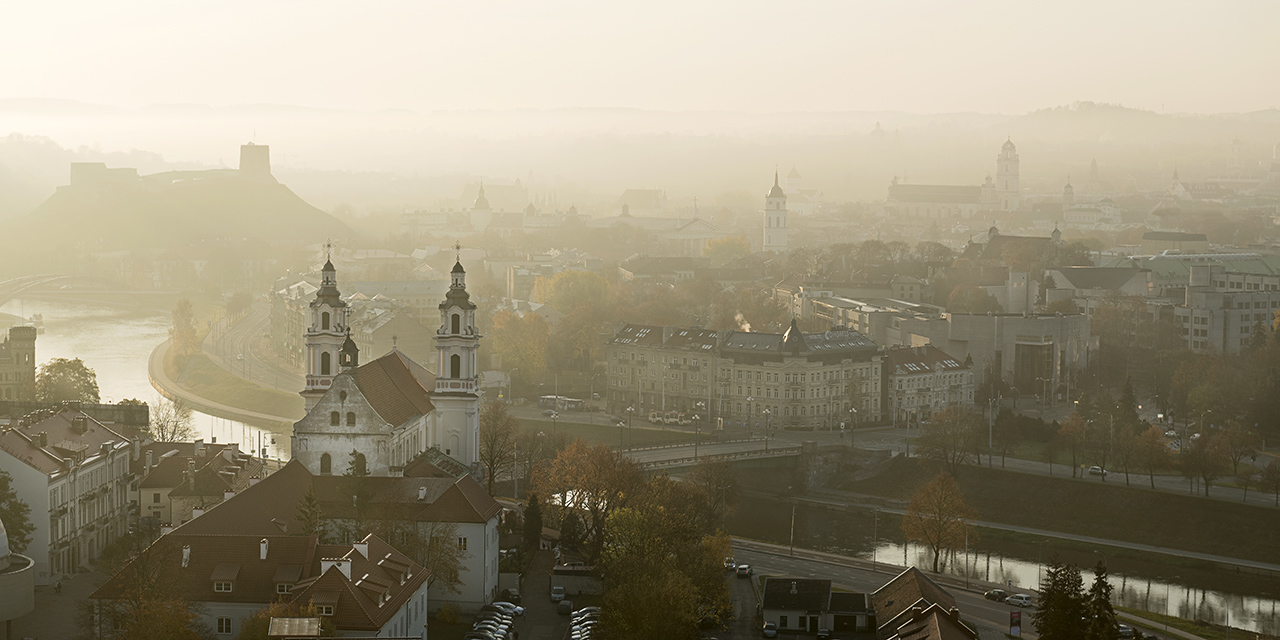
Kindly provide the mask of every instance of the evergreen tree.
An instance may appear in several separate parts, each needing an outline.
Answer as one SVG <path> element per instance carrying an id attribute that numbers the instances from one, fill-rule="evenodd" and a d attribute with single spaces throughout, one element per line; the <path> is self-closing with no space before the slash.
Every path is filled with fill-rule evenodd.
<path id="1" fill-rule="evenodd" d="M 541 539 L 543 524 L 543 520 L 541 512 L 541 507 L 536 494 L 530 494 L 529 501 L 524 511 L 523 536 L 523 540 L 525 547 L 536 548 Z"/>
<path id="2" fill-rule="evenodd" d="M 1050 561 L 1046 574 L 1046 582 L 1041 592 L 1040 600 L 1032 617 L 1036 630 L 1042 640 L 1078 640 L 1084 636 L 1087 627 L 1083 618 L 1086 608 L 1086 602 L 1081 575 L 1077 567 L 1063 562 L 1055 555 Z"/>
<path id="3" fill-rule="evenodd" d="M 325 527 L 320 506 L 313 490 L 309 490 L 297 506 L 297 512 L 294 519 L 300 524 L 299 535 L 309 536 L 313 534 L 318 536 L 321 543 L 325 542 Z"/>
<path id="4" fill-rule="evenodd" d="M 1112 588 L 1107 579 L 1107 567 L 1101 560 L 1095 568 L 1095 579 L 1088 593 L 1085 616 L 1089 620 L 1085 640 L 1118 640 L 1120 636 L 1117 619 L 1114 610 L 1110 601 Z"/>

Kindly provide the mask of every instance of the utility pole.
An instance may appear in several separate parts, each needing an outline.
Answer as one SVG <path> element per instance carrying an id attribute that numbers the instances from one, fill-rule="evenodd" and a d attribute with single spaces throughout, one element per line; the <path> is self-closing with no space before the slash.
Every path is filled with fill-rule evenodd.
<path id="1" fill-rule="evenodd" d="M 793 499 L 793 505 L 790 532 L 790 555 L 794 558 L 794 536 L 795 526 L 796 504 L 794 496 Z"/>

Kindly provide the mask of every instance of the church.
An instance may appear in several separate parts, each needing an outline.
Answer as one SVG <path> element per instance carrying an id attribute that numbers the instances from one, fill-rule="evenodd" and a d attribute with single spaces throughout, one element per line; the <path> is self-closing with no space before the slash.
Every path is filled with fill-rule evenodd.
<path id="1" fill-rule="evenodd" d="M 300 392 L 306 403 L 306 416 L 294 424 L 291 455 L 315 475 L 343 475 L 353 464 L 372 477 L 403 477 L 405 466 L 428 450 L 462 464 L 455 465 L 479 474 L 478 435 L 480 400 L 478 389 L 477 353 L 481 336 L 475 326 L 476 305 L 471 302 L 465 284 L 465 271 L 459 261 L 453 266 L 449 290 L 440 306 L 440 323 L 434 338 L 437 351 L 437 370 L 433 373 L 395 349 L 363 365 L 348 324 L 349 307 L 341 298 L 332 261 L 325 261 L 320 288 L 310 306 L 310 325 L 305 333 L 306 365 L 305 388 Z"/>
<path id="2" fill-rule="evenodd" d="M 984 216 L 996 212 L 1012 212 L 1020 209 L 1020 161 L 1015 144 L 1009 138 L 1002 146 L 996 160 L 996 180 L 989 175 L 983 185 L 977 186 L 912 184 L 900 183 L 896 175 L 891 182 L 886 203 L 886 211 L 891 214 L 897 214 L 900 219 L 911 218 L 941 220 L 961 220 Z"/>

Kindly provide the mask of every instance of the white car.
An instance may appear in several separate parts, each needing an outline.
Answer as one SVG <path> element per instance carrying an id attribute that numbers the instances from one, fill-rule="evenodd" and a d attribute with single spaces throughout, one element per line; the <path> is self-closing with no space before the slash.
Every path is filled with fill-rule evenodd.
<path id="1" fill-rule="evenodd" d="M 1107 473 L 1102 467 L 1095 465 L 1088 468 L 1088 473 L 1091 475 L 1105 476 Z"/>
<path id="2" fill-rule="evenodd" d="M 565 599 L 566 595 L 565 588 L 562 586 L 554 586 L 551 591 L 550 597 L 552 602 L 558 603 Z"/>
<path id="3" fill-rule="evenodd" d="M 525 616 L 525 609 L 521 606 L 509 602 L 497 601 L 491 604 L 506 611 L 509 615 L 518 616 Z"/>
<path id="4" fill-rule="evenodd" d="M 1005 601 L 1006 603 L 1020 607 L 1028 607 L 1032 606 L 1032 599 L 1030 595 L 1024 594 L 1016 594 L 1008 597 Z"/>

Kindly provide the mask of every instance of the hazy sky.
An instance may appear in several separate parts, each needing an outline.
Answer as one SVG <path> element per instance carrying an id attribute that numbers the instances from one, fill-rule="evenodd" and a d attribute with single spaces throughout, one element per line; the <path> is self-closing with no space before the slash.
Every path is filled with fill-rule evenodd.
<path id="1" fill-rule="evenodd" d="M 1073 2 L 726 1 L 624 2 L 549 0 L 519 2 L 396 0 L 365 2 L 317 0 L 93 0 L 7 3 L 0 26 L 0 97 L 63 98 L 128 107 L 160 103 L 235 104 L 269 103 L 357 109 L 490 109 L 584 107 L 629 107 L 658 110 L 999 112 L 1015 113 L 1087 99 L 1171 112 L 1251 111 L 1280 105 L 1280 1 L 1226 2 L 1139 1 Z"/>

